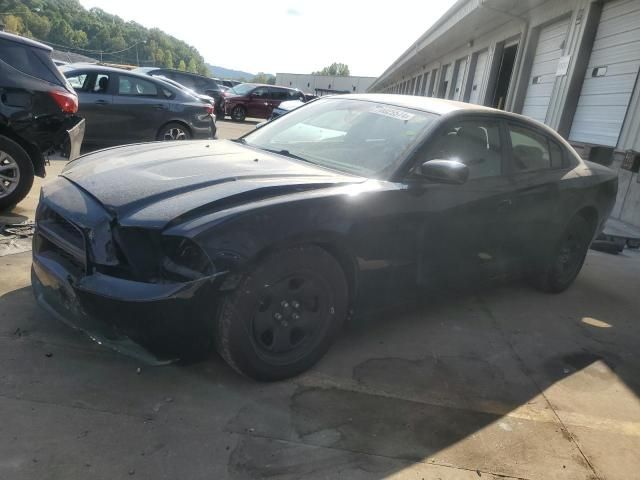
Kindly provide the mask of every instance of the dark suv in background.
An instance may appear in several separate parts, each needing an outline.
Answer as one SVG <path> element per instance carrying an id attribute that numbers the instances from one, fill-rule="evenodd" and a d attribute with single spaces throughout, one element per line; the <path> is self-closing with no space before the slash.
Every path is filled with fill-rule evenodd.
<path id="1" fill-rule="evenodd" d="M 12 34 L 0 32 L 0 210 L 11 208 L 23 199 L 30 191 L 35 175 L 45 177 L 45 152 L 60 148 L 69 159 L 78 156 L 84 133 L 84 120 L 76 114 L 78 107 L 78 98 L 72 87 L 50 59 L 51 48 L 43 44 Z"/>
<path id="2" fill-rule="evenodd" d="M 131 71 L 138 73 L 143 73 L 152 76 L 160 76 L 165 77 L 177 82 L 186 87 L 198 93 L 210 96 L 215 99 L 216 109 L 216 116 L 222 113 L 221 107 L 223 102 L 222 97 L 222 92 L 216 80 L 211 78 L 196 74 L 173 69 L 150 67 L 141 67 Z"/>
<path id="3" fill-rule="evenodd" d="M 299 90 L 276 86 L 260 84 L 246 83 L 234 86 L 230 91 L 225 93 L 224 102 L 224 113 L 236 121 L 243 121 L 247 116 L 258 118 L 270 118 L 274 108 L 278 107 L 281 102 L 292 100 L 306 101 L 304 93 Z"/>

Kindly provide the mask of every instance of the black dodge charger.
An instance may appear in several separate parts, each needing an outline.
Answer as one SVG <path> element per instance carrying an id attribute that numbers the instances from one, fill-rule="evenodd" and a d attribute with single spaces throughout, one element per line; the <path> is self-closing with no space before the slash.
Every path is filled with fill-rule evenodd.
<path id="1" fill-rule="evenodd" d="M 225 360 L 239 372 L 260 380 L 282 379 L 305 371 L 324 355 L 348 314 L 399 300 L 406 292 L 478 283 L 497 276 L 524 275 L 545 292 L 561 292 L 579 275 L 588 247 L 613 208 L 617 187 L 616 176 L 607 168 L 581 160 L 569 144 L 549 128 L 521 116 L 486 108 L 431 98 L 385 95 L 347 95 L 320 99 L 271 122 L 236 141 L 202 141 L 140 144 L 103 150 L 70 162 L 59 178 L 42 188 L 33 253 L 33 285 L 38 301 L 52 313 L 109 346 L 153 362 L 169 361 L 214 344 Z"/>

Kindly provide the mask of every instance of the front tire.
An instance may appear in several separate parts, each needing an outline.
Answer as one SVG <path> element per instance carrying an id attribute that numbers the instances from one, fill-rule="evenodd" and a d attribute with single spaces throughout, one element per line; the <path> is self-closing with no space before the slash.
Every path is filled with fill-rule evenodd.
<path id="1" fill-rule="evenodd" d="M 573 282 L 581 270 L 590 244 L 594 234 L 594 227 L 583 217 L 579 215 L 571 220 L 550 257 L 545 263 L 543 270 L 532 278 L 534 286 L 542 291 L 549 293 L 559 293 L 565 291 Z"/>
<path id="2" fill-rule="evenodd" d="M 234 121 L 241 122 L 245 120 L 247 114 L 246 110 L 243 106 L 239 105 L 237 105 L 232 109 L 231 116 Z"/>
<path id="3" fill-rule="evenodd" d="M 234 292 L 224 299 L 216 319 L 216 348 L 225 361 L 239 373 L 260 381 L 271 381 L 284 379 L 297 375 L 313 366 L 326 352 L 339 331 L 347 314 L 348 290 L 344 272 L 334 257 L 324 250 L 315 246 L 299 246 L 276 252 L 266 258 L 250 273 L 244 278 Z"/>
<path id="4" fill-rule="evenodd" d="M 186 126 L 176 122 L 170 122 L 162 127 L 158 133 L 157 140 L 164 141 L 168 141 L 187 140 L 191 139 L 191 134 L 189 130 Z"/>
<path id="5" fill-rule="evenodd" d="M 29 192 L 33 184 L 34 178 L 34 169 L 33 164 L 25 150 L 18 144 L 12 140 L 4 136 L 0 136 L 0 210 L 8 210 L 17 204 L 25 198 Z"/>

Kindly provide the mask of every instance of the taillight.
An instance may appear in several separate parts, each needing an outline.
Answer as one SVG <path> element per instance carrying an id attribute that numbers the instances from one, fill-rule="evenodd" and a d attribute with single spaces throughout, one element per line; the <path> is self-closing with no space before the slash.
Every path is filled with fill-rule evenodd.
<path id="1" fill-rule="evenodd" d="M 205 106 L 206 113 L 210 115 L 214 114 L 214 110 L 215 110 L 213 105 L 209 105 Z"/>
<path id="2" fill-rule="evenodd" d="M 63 113 L 70 113 L 72 114 L 78 112 L 78 99 L 76 95 L 65 91 L 55 90 L 48 92 L 58 106 L 59 106 Z"/>

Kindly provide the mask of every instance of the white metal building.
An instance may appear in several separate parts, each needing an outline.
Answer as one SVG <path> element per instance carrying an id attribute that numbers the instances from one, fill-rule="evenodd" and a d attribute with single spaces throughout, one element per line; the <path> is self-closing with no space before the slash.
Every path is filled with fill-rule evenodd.
<path id="1" fill-rule="evenodd" d="M 308 74 L 280 73 L 276 73 L 276 85 L 292 88 L 296 88 L 306 93 L 317 95 L 319 96 L 328 94 L 343 93 L 365 93 L 367 90 L 376 79 L 375 77 L 341 76 L 332 76 Z"/>
<path id="2" fill-rule="evenodd" d="M 640 0 L 460 0 L 397 59 L 370 87 L 369 91 L 435 96 L 491 106 L 525 114 L 547 124 L 569 139 L 583 157 L 606 164 L 619 171 L 618 201 L 611 216 L 634 225 L 640 226 L 640 96 L 638 75 L 640 68 Z"/>

